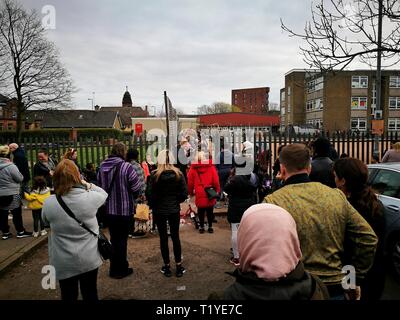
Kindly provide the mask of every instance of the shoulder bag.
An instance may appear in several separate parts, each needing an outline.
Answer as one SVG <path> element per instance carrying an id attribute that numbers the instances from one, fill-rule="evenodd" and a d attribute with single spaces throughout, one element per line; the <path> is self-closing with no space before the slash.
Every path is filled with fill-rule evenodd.
<path id="1" fill-rule="evenodd" d="M 105 260 L 107 260 L 111 258 L 113 250 L 112 249 L 112 245 L 111 243 L 105 235 L 99 230 L 99 234 L 97 234 L 87 227 L 84 223 L 77 219 L 73 212 L 71 210 L 66 204 L 61 197 L 62 196 L 57 195 L 56 198 L 59 203 L 65 212 L 78 223 L 81 227 L 87 231 L 95 237 L 98 238 L 98 247 L 101 257 Z"/>
<path id="2" fill-rule="evenodd" d="M 200 184 L 202 184 L 206 194 L 209 200 L 217 199 L 219 198 L 219 194 L 217 192 L 214 187 L 210 186 L 211 187 L 205 187 L 201 180 L 199 172 L 196 169 L 196 172 L 200 182 Z"/>

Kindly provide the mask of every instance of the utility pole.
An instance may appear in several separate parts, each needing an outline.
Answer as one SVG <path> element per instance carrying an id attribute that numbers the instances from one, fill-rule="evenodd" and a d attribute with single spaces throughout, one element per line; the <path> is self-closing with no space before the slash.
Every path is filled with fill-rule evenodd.
<path id="1" fill-rule="evenodd" d="M 164 91 L 164 100 L 166 116 L 166 123 L 167 133 L 166 142 L 167 150 L 169 150 L 169 117 L 169 105 L 168 100 L 167 93 L 168 92 Z"/>
<path id="2" fill-rule="evenodd" d="M 374 118 L 376 120 L 381 120 L 381 115 L 383 115 L 381 103 L 382 88 L 381 81 L 381 73 L 382 43 L 382 35 L 383 13 L 383 0 L 379 0 L 378 27 L 378 43 L 377 62 L 376 85 L 376 106 Z M 375 133 L 374 144 L 374 150 L 373 154 L 376 159 L 379 159 L 379 135 Z"/>

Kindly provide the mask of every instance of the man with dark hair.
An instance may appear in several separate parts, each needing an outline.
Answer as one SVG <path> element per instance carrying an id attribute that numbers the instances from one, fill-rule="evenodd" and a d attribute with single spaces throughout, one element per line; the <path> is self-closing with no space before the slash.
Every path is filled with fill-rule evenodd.
<path id="1" fill-rule="evenodd" d="M 11 143 L 9 146 L 11 152 L 13 157 L 12 158 L 13 163 L 15 164 L 20 172 L 23 176 L 24 178 L 22 183 L 21 184 L 21 193 L 29 191 L 29 187 L 28 184 L 31 178 L 30 176 L 30 172 L 27 158 L 24 151 L 19 145 L 15 143 Z"/>
<path id="2" fill-rule="evenodd" d="M 315 182 L 319 182 L 328 186 L 332 188 L 336 187 L 333 171 L 333 162 L 330 158 L 331 150 L 331 145 L 329 140 L 321 137 L 314 141 L 313 147 L 314 151 L 313 159 L 311 164 L 312 168 L 310 175 L 310 179 Z"/>
<path id="3" fill-rule="evenodd" d="M 39 150 L 38 155 L 38 162 L 34 165 L 33 172 L 33 177 L 42 176 L 46 179 L 47 186 L 51 189 L 53 189 L 53 185 L 52 176 L 53 176 L 56 165 L 54 161 L 49 156 L 47 149 L 43 148 Z"/>
<path id="4" fill-rule="evenodd" d="M 360 295 L 359 287 L 353 290 L 345 290 L 341 284 L 344 276 L 342 272 L 342 258 L 345 250 L 350 250 L 352 264 L 355 268 L 357 287 L 372 265 L 377 244 L 377 238 L 374 232 L 367 222 L 351 205 L 347 200 L 345 195 L 338 189 L 332 189 L 318 182 L 311 182 L 308 175 L 311 171 L 310 158 L 310 150 L 302 144 L 293 144 L 284 147 L 280 155 L 281 176 L 285 182 L 283 187 L 265 198 L 264 202 L 277 205 L 287 210 L 293 217 L 296 222 L 303 256 L 303 262 L 307 271 L 319 277 L 328 287 L 331 297 L 341 299 L 347 294 L 350 299 L 358 299 Z"/>

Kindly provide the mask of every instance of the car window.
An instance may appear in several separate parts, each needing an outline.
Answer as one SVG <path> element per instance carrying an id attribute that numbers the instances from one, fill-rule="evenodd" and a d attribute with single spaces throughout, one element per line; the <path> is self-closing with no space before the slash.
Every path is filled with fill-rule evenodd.
<path id="1" fill-rule="evenodd" d="M 376 193 L 387 196 L 398 198 L 400 198 L 400 173 L 390 170 L 380 169 L 377 173 L 372 183 L 372 187 Z"/>
<path id="2" fill-rule="evenodd" d="M 373 179 L 375 176 L 375 172 L 376 174 L 377 169 L 373 168 L 368 168 L 368 185 L 372 185 Z"/>

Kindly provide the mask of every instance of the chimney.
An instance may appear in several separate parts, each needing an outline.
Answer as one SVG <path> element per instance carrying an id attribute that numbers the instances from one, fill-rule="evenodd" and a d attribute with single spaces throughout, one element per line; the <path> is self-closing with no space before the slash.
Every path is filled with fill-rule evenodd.
<path id="1" fill-rule="evenodd" d="M 146 104 L 145 109 L 145 110 L 148 115 L 148 106 Z"/>
<path id="2" fill-rule="evenodd" d="M 98 105 L 97 105 L 93 108 L 95 108 L 95 111 L 99 111 L 100 110 L 100 106 Z"/>

